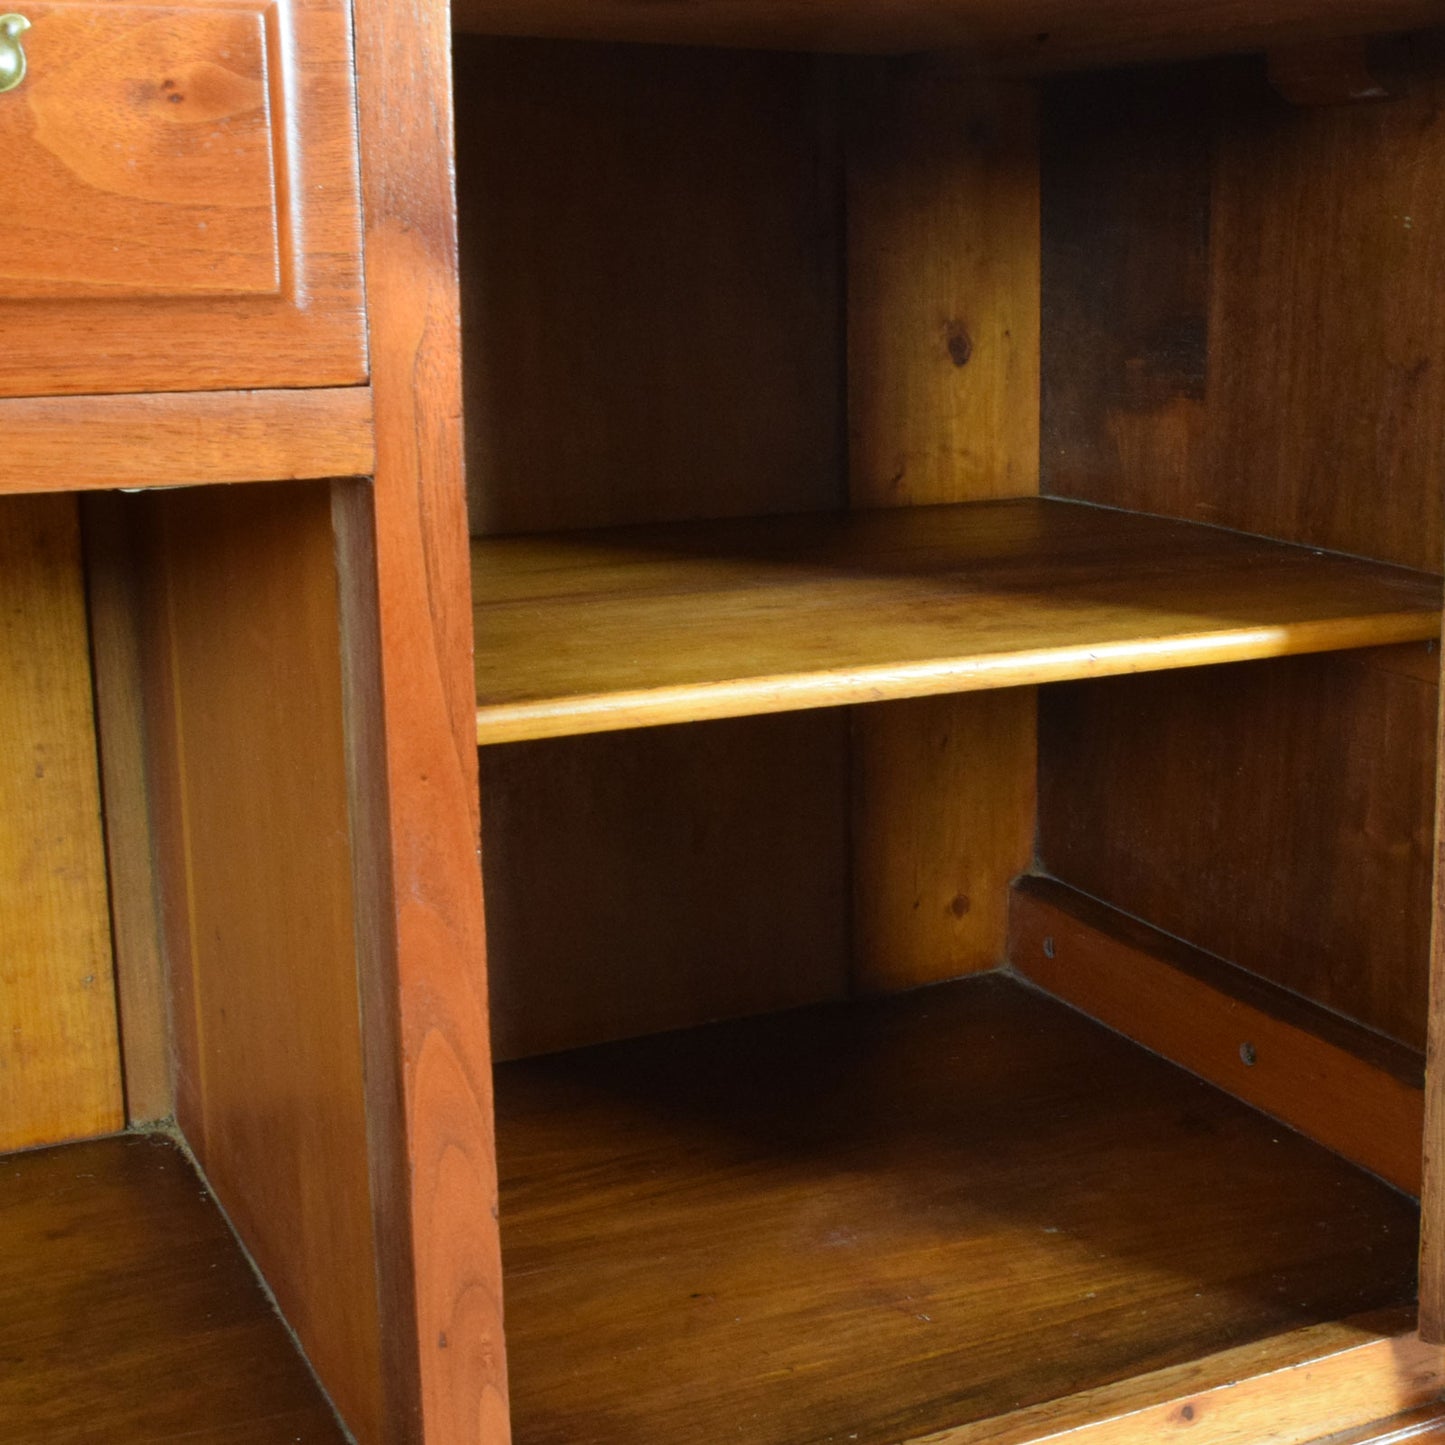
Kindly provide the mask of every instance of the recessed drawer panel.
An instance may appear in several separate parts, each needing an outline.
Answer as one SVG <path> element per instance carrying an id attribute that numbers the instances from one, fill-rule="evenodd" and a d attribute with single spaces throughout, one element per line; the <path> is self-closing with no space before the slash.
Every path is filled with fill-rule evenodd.
<path id="1" fill-rule="evenodd" d="M 0 394 L 346 384 L 367 376 L 360 295 L 359 229 L 349 26 L 339 3 L 130 5 L 93 0 L 79 4 L 34 4 L 0 21 L 0 108 Z"/>

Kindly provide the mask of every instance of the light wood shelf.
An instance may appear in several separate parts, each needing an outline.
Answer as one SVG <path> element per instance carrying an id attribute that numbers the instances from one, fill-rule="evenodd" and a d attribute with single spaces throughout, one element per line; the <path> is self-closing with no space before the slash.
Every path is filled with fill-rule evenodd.
<path id="1" fill-rule="evenodd" d="M 143 1441 L 150 1445 L 278 1445 L 343 1445 L 344 1433 L 218 1210 L 181 1152 L 164 1136 L 127 1135 L 0 1158 L 0 1383 L 0 1435 L 8 1445 L 98 1445 Z"/>
<path id="2" fill-rule="evenodd" d="M 1030 500 L 703 523 L 473 541 L 478 742 L 492 743 L 1439 638 L 1441 581 L 1424 574 L 1197 525 L 1055 500 Z"/>
<path id="3" fill-rule="evenodd" d="M 819 1007 L 502 1065 L 496 1079 L 510 1382 L 516 1445 L 673 1445 L 743 1437 L 758 1445 L 831 1440 L 896 1445 L 1174 1369 L 1183 1395 L 1262 1371 L 1286 1338 L 1366 1310 L 1407 1306 L 1413 1296 L 1417 1210 L 1410 1200 L 1279 1125 L 1041 994 L 995 973 L 884 1000 Z M 979 1425 L 978 1440 L 1034 1439 L 1035 1433 Z M 1147 1398 L 1148 1382 L 1125 1391 L 1134 1407 Z M 1069 1407 L 1053 1405 L 1052 1425 L 1067 1423 Z M 1260 1351 L 1221 1364 L 1221 1351 Z"/>

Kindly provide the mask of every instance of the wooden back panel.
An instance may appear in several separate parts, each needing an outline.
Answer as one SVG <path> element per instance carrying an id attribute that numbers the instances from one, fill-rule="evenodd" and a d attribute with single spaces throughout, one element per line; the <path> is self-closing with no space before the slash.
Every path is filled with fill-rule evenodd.
<path id="1" fill-rule="evenodd" d="M 521 532 L 644 521 L 828 509 L 843 501 L 841 187 L 828 63 L 809 58 L 462 39 L 457 52 L 459 175 L 469 486 L 474 533 Z M 484 858 L 497 1051 L 504 1057 L 840 995 L 846 989 L 847 715 L 840 712 L 482 750 Z"/>
<path id="2" fill-rule="evenodd" d="M 76 503 L 73 497 L 0 498 L 0 844 L 0 1152 L 115 1130 L 124 1123 L 85 602 Z"/>
<path id="3" fill-rule="evenodd" d="M 1204 521 L 1438 571 L 1442 552 L 1440 472 L 1445 441 L 1445 309 L 1438 282 L 1445 255 L 1445 58 L 1437 44 L 1375 54 L 1379 77 L 1396 98 L 1368 105 L 1296 108 L 1268 88 L 1263 60 L 1059 81 L 1048 88 L 1044 151 L 1044 288 L 1043 479 L 1045 492 Z M 1245 666 L 1214 675 L 1052 691 L 1044 701 L 1040 855 L 1045 868 L 1081 888 L 1418 1047 L 1423 1043 L 1437 656 L 1421 650 Z"/>

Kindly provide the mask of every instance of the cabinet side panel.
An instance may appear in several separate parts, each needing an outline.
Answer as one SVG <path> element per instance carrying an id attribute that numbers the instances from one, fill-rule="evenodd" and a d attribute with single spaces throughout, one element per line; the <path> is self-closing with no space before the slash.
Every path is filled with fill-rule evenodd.
<path id="1" fill-rule="evenodd" d="M 165 887 L 185 903 L 167 910 L 169 963 L 187 974 L 175 988 L 176 1023 L 178 1120 L 204 1171 L 346 1422 L 363 1445 L 385 1440 L 360 1028 L 336 566 L 329 487 L 319 484 L 182 490 L 155 498 L 152 510 L 165 620 L 172 757 L 152 761 L 171 770 L 178 838 L 162 839 Z"/>
<path id="2" fill-rule="evenodd" d="M 1046 91 L 1044 138 L 1043 489 L 1046 493 L 1182 517 L 1438 572 L 1442 545 L 1440 469 L 1445 438 L 1445 186 L 1445 49 L 1427 37 L 1371 49 L 1373 72 L 1391 98 L 1372 103 L 1297 108 L 1270 89 L 1262 59 L 1052 81 Z M 1071 884 L 1418 1048 L 1424 1042 L 1437 656 L 1421 648 L 1270 664 L 1051 693 L 1043 705 L 1042 863 Z"/>
<path id="3" fill-rule="evenodd" d="M 0 500 L 0 766 L 0 1152 L 115 1130 L 124 1123 L 88 645 L 76 504 L 72 497 Z"/>
<path id="4" fill-rule="evenodd" d="M 1040 244 L 1037 87 L 1021 82 L 983 83 L 925 59 L 858 63 L 850 72 L 853 92 L 847 143 L 849 488 L 853 507 L 906 506 L 1035 495 L 1038 489 Z M 997 966 L 1006 954 L 1008 884 L 1032 861 L 1035 816 L 1035 689 L 1019 688 L 969 696 L 947 696 L 852 709 L 853 984 L 861 992 L 903 989 Z"/>

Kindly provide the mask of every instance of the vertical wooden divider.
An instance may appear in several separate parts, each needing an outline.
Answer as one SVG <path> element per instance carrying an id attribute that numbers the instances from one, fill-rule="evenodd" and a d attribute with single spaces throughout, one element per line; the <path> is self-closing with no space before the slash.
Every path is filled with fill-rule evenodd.
<path id="1" fill-rule="evenodd" d="M 864 63 L 857 73 L 868 92 L 847 151 L 850 501 L 854 507 L 934 504 L 1038 494 L 1039 463 L 1040 224 L 1037 91 L 1024 83 L 986 82 L 908 60 Z M 1033 854 L 1036 758 L 1036 696 L 1032 688 L 933 698 L 854 709 L 854 985 L 862 993 L 902 989 L 994 967 L 1006 953 L 1008 883 L 1030 863 Z"/>
<path id="2" fill-rule="evenodd" d="M 110 888 L 110 908 L 127 1122 L 133 1125 L 157 1122 L 174 1114 L 171 1044 L 158 898 L 153 862 L 147 751 L 143 715 L 143 639 L 134 506 L 118 492 L 99 492 L 80 498 L 87 578 L 96 712 Z"/>
<path id="3" fill-rule="evenodd" d="M 177 1121 L 207 1179 L 359 1445 L 393 1445 L 391 1375 L 382 1370 L 370 1141 L 357 961 L 368 956 L 370 915 L 357 900 L 339 580 L 328 483 L 178 489 L 145 499 L 152 528 L 149 731 L 158 851 L 177 1058 Z"/>
<path id="4" fill-rule="evenodd" d="M 467 518 L 462 459 L 459 295 L 454 176 L 450 12 L 446 4 L 357 0 L 354 17 L 376 453 L 373 503 L 386 830 L 368 845 L 384 851 L 393 888 L 381 927 L 395 956 L 394 991 L 379 1004 L 392 1010 L 403 1063 L 394 1136 L 405 1143 L 405 1158 L 389 1177 L 401 1195 L 376 1207 L 393 1232 L 377 1241 L 383 1287 L 391 1269 L 411 1272 L 415 1301 L 413 1396 L 392 1401 L 388 1445 L 506 1445 L 510 1437 L 502 1324 L 501 1269 L 479 837 L 480 828 Z"/>

